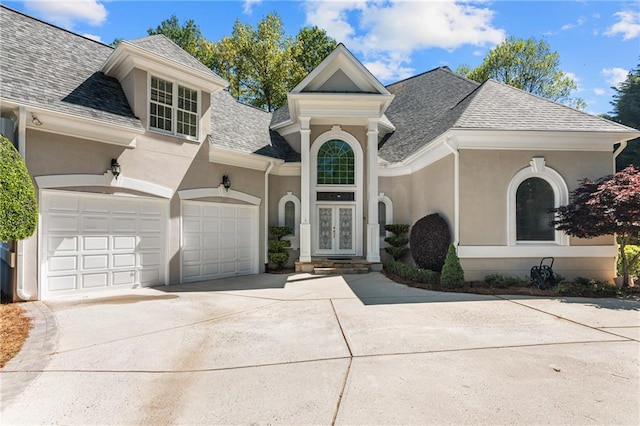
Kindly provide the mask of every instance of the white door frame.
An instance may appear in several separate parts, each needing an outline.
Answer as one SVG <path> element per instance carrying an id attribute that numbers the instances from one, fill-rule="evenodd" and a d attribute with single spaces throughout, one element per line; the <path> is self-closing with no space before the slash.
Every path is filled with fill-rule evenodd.
<path id="1" fill-rule="evenodd" d="M 319 202 L 316 204 L 315 219 L 315 224 L 314 228 L 316 232 L 315 237 L 316 245 L 314 248 L 315 254 L 322 256 L 333 255 L 337 256 L 350 255 L 355 255 L 356 251 L 355 228 L 356 219 L 355 217 L 356 203 L 337 203 Z M 333 234 L 332 241 L 332 249 L 321 249 L 319 246 L 319 241 L 320 223 L 319 212 L 321 208 L 328 208 L 332 209 L 332 230 Z M 352 218 L 351 222 L 352 232 L 352 237 L 351 245 L 352 249 L 342 250 L 339 248 L 341 231 L 340 227 L 339 210 L 342 208 L 349 208 L 352 212 Z"/>
<path id="2" fill-rule="evenodd" d="M 309 167 L 311 174 L 310 183 L 311 187 L 309 203 L 309 211 L 315 216 L 311 228 L 311 239 L 312 255 L 324 256 L 324 254 L 318 253 L 317 248 L 318 244 L 317 239 L 318 232 L 317 209 L 317 204 L 327 203 L 322 201 L 317 202 L 317 192 L 353 192 L 354 196 L 355 214 L 354 235 L 355 253 L 351 254 L 359 257 L 363 255 L 364 238 L 363 225 L 364 185 L 363 179 L 364 173 L 364 155 L 362 147 L 359 141 L 352 135 L 342 130 L 340 126 L 333 126 L 331 130 L 321 134 L 313 141 L 310 151 L 310 159 L 309 164 L 303 164 L 302 167 Z M 354 153 L 355 181 L 355 185 L 317 185 L 317 156 L 321 146 L 331 140 L 340 140 L 345 142 L 350 146 Z"/>

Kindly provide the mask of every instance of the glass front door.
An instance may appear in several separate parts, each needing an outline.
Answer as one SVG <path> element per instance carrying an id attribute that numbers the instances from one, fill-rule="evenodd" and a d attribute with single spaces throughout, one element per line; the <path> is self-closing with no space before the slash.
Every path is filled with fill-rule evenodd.
<path id="1" fill-rule="evenodd" d="M 355 250 L 354 238 L 355 232 L 355 205 L 317 205 L 316 212 L 316 255 L 355 255 Z"/>

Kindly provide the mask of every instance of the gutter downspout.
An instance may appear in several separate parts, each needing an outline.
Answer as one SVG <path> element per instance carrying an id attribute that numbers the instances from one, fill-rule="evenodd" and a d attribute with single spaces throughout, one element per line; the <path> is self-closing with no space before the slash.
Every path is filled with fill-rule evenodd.
<path id="1" fill-rule="evenodd" d="M 613 173 L 615 173 L 616 169 L 616 160 L 617 158 L 627 146 L 628 142 L 627 140 L 621 142 L 619 147 L 614 151 L 613 156 Z"/>
<path id="2" fill-rule="evenodd" d="M 24 241 L 16 241 L 16 288 L 18 297 L 26 301 L 32 299 L 33 295 L 25 290 L 24 263 Z M 27 114 L 26 107 L 23 106 L 19 107 L 18 130 L 18 150 L 24 161 L 26 162 L 26 126 Z"/>
<path id="3" fill-rule="evenodd" d="M 272 170 L 274 166 L 274 162 L 270 161 L 268 166 L 265 172 L 264 189 L 264 228 L 264 258 L 265 272 L 269 271 L 268 270 L 268 254 L 269 228 L 269 216 L 268 212 L 269 204 L 269 175 Z"/>
<path id="4" fill-rule="evenodd" d="M 459 244 L 460 235 L 460 231 L 459 198 L 459 151 L 452 146 L 450 142 L 450 138 L 446 138 L 443 143 L 449 149 L 454 156 L 454 229 L 454 237 L 453 246 L 457 248 Z"/>

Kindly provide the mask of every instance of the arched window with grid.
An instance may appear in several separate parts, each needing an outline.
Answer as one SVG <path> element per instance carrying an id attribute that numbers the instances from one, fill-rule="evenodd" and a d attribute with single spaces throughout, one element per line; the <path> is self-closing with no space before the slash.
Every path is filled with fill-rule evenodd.
<path id="1" fill-rule="evenodd" d="M 317 157 L 317 185 L 355 185 L 355 158 L 353 150 L 347 142 L 340 140 L 331 140 L 326 142 L 320 147 Z"/>

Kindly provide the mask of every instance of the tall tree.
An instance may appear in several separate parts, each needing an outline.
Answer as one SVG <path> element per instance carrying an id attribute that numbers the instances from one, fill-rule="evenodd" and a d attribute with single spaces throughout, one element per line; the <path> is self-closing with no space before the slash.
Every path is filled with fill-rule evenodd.
<path id="1" fill-rule="evenodd" d="M 155 29 L 151 28 L 147 30 L 148 35 L 163 34 L 187 52 L 202 62 L 210 68 L 212 62 L 210 54 L 211 48 L 208 44 L 210 44 L 203 36 L 199 26 L 195 24 L 194 20 L 190 19 L 181 25 L 175 13 L 169 18 L 161 22 Z"/>
<path id="2" fill-rule="evenodd" d="M 622 124 L 638 129 L 640 129 L 640 62 L 636 68 L 629 72 L 625 81 L 621 83 L 619 87 L 612 87 L 615 92 L 612 103 L 613 107 L 612 116 L 613 120 Z M 640 137 L 628 142 L 627 148 L 620 154 L 616 160 L 616 167 L 618 171 L 632 164 L 640 168 Z"/>
<path id="3" fill-rule="evenodd" d="M 320 63 L 336 46 L 336 42 L 327 35 L 325 31 L 317 27 L 303 28 L 294 40 L 285 34 L 283 23 L 277 14 L 271 12 L 261 20 L 255 28 L 238 20 L 234 24 L 232 34 L 220 40 L 213 49 L 212 65 L 214 70 L 230 82 L 230 92 L 237 100 L 271 111 L 286 103 L 286 95 L 303 77 Z"/>
<path id="4" fill-rule="evenodd" d="M 489 51 L 479 66 L 468 72 L 466 67 L 462 66 L 456 72 L 465 73 L 466 77 L 479 82 L 483 82 L 490 78 L 548 99 L 566 104 L 582 110 L 586 105 L 581 98 L 571 98 L 571 92 L 577 89 L 576 82 L 560 69 L 559 53 L 551 50 L 550 46 L 546 41 L 530 38 L 525 40 L 510 37 Z"/>

